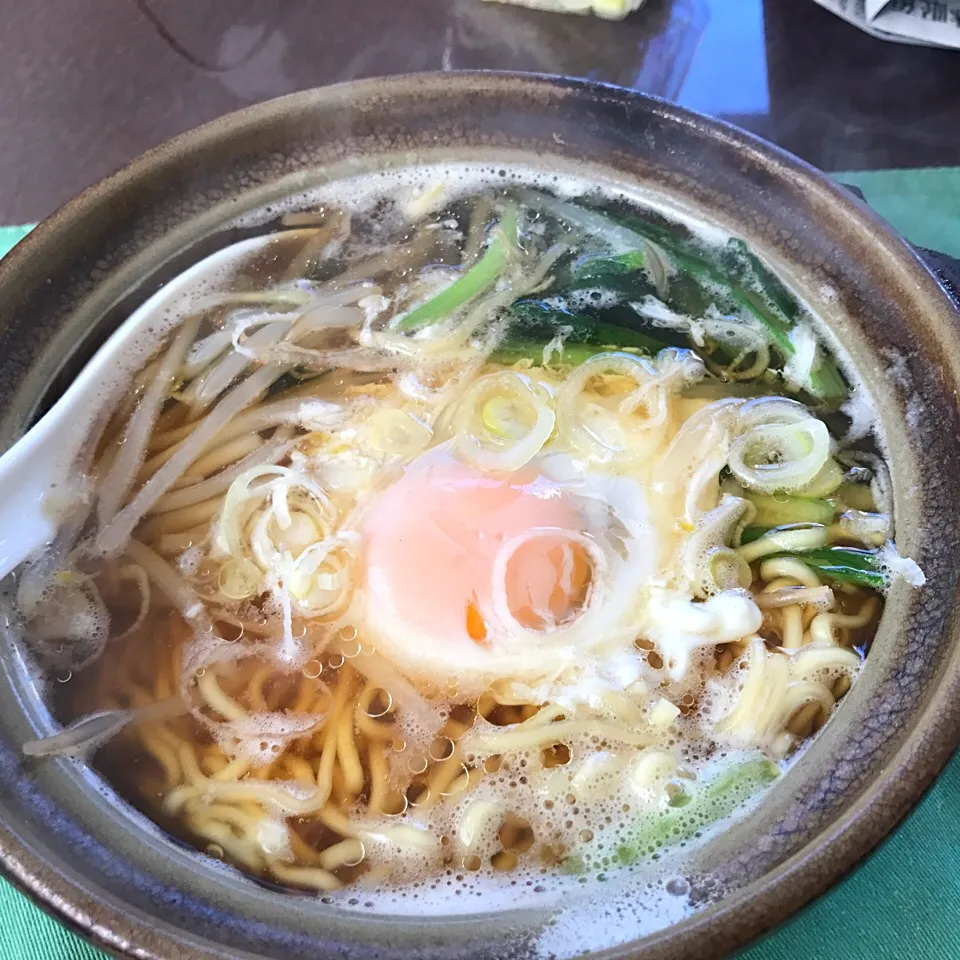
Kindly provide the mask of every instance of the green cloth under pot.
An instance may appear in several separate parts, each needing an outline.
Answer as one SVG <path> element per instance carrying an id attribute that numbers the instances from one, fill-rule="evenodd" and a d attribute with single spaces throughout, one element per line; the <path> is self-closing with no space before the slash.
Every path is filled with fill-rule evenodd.
<path id="1" fill-rule="evenodd" d="M 960 757 L 956 758 L 911 816 L 859 869 L 781 927 L 740 954 L 737 960 L 943 960 L 960 957 Z M 860 188 L 872 206 L 907 237 L 922 246 L 960 257 L 960 168 L 839 173 L 837 179 Z M 0 960 L 105 960 L 105 955 L 55 922 L 6 882 L 0 880 Z M 29 226 L 0 227 L 0 256 L 29 232 Z"/>

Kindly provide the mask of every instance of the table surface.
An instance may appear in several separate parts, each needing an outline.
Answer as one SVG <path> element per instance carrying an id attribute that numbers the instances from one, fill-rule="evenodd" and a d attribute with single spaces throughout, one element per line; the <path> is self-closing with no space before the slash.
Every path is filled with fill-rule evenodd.
<path id="1" fill-rule="evenodd" d="M 960 164 L 960 53 L 885 43 L 865 35 L 807 0 L 656 0 L 626 21 L 617 23 L 531 11 L 470 0 L 183 0 L 85 0 L 78 2 L 0 0 L 0 223 L 37 221 L 84 187 L 173 135 L 248 104 L 308 87 L 381 74 L 441 69 L 490 68 L 547 71 L 620 83 L 741 124 L 829 171 Z"/>

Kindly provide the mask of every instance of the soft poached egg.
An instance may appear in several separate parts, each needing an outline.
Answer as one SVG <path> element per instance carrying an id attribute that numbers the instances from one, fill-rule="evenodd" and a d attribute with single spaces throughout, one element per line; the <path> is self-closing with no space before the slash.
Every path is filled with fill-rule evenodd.
<path id="1" fill-rule="evenodd" d="M 512 681 L 526 685 L 569 681 L 570 668 L 612 648 L 632 650 L 637 594 L 651 573 L 657 557 L 657 537 L 648 521 L 643 486 L 634 480 L 575 470 L 546 456 L 511 474 L 486 473 L 458 460 L 448 446 L 440 446 L 419 457 L 366 511 L 361 530 L 364 543 L 363 628 L 371 643 L 407 675 L 436 689 L 476 695 L 496 681 Z"/>

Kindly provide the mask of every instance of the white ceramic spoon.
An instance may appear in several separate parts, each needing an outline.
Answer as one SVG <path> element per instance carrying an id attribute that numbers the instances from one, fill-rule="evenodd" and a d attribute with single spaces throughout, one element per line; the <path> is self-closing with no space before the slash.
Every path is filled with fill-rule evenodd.
<path id="1" fill-rule="evenodd" d="M 70 473 L 97 413 L 117 400 L 144 357 L 150 355 L 172 324 L 162 312 L 187 296 L 218 271 L 229 277 L 230 263 L 245 258 L 275 239 L 275 235 L 264 235 L 239 242 L 205 258 L 175 278 L 138 308 L 110 337 L 53 407 L 12 447 L 0 457 L 0 579 L 8 575 L 15 567 L 51 542 L 57 531 L 57 521 L 50 503 L 50 494 L 70 489 Z"/>

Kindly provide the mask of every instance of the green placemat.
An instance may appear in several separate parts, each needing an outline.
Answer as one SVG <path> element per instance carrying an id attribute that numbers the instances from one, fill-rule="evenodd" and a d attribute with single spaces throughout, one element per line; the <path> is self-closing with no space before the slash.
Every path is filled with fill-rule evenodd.
<path id="1" fill-rule="evenodd" d="M 908 170 L 861 171 L 834 174 L 838 180 L 860 188 L 872 207 L 909 239 L 918 245 L 960 258 L 960 167 Z"/>
<path id="2" fill-rule="evenodd" d="M 739 955 L 739 960 L 943 960 L 960 957 L 960 761 L 957 757 L 903 826 L 857 871 L 780 928 Z M 839 173 L 836 178 L 859 187 L 873 207 L 913 242 L 960 257 L 960 167 L 922 170 Z M 56 923 L 4 881 L 0 880 L 0 957 L 4 960 L 101 960 L 105 956 Z M 28 233 L 30 226 L 0 227 L 0 256 Z"/>

